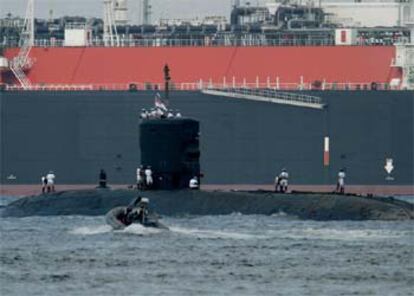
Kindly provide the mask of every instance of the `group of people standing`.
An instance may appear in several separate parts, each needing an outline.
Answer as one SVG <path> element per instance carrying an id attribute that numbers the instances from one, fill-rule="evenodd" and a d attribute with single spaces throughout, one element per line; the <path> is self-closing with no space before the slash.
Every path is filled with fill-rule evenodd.
<path id="1" fill-rule="evenodd" d="M 142 190 L 151 189 L 153 185 L 153 172 L 150 166 L 146 166 L 140 165 L 136 171 L 136 185 L 138 190 Z M 274 185 L 275 187 L 275 192 L 286 193 L 288 190 L 288 184 L 289 174 L 284 167 L 279 175 L 276 176 Z M 41 177 L 42 187 L 42 193 L 46 193 L 55 192 L 55 180 L 56 176 L 51 169 L 47 175 Z M 337 184 L 335 192 L 341 194 L 345 194 L 345 180 L 346 174 L 344 169 L 341 169 L 338 174 Z M 107 188 L 107 176 L 105 171 L 102 168 L 99 175 L 99 188 Z M 195 189 L 199 189 L 199 180 L 195 175 L 189 182 L 189 188 L 193 190 Z"/>
<path id="2" fill-rule="evenodd" d="M 143 109 L 141 110 L 140 117 L 142 119 L 153 119 L 172 118 L 181 118 L 182 116 L 179 110 L 167 110 L 160 108 L 153 108 L 149 110 Z"/>
<path id="3" fill-rule="evenodd" d="M 288 190 L 288 184 L 289 174 L 285 168 L 283 169 L 282 169 L 281 173 L 275 177 L 275 192 L 286 193 Z"/>
<path id="4" fill-rule="evenodd" d="M 55 175 L 53 171 L 51 169 L 48 174 L 46 176 L 42 176 L 41 178 L 42 186 L 42 193 L 46 193 L 55 192 L 55 185 L 54 187 L 55 181 Z"/>
<path id="5" fill-rule="evenodd" d="M 281 173 L 275 177 L 275 192 L 286 193 L 288 190 L 288 184 L 289 174 L 286 169 L 282 169 Z M 345 169 L 340 169 L 340 170 L 338 174 L 337 183 L 335 192 L 340 194 L 344 194 L 345 192 L 345 179 L 346 175 L 345 173 Z"/>
<path id="6" fill-rule="evenodd" d="M 141 165 L 137 168 L 136 173 L 137 189 L 140 190 L 151 189 L 153 185 L 153 174 L 152 170 L 150 166 L 145 166 Z"/>

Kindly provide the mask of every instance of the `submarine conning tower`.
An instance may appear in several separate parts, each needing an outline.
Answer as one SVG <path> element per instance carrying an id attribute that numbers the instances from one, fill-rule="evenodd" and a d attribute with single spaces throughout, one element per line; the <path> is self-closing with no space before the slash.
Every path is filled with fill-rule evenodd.
<path id="1" fill-rule="evenodd" d="M 199 179 L 200 175 L 199 125 L 199 121 L 188 118 L 161 118 L 144 120 L 140 123 L 140 138 L 141 164 L 145 166 L 150 166 L 152 170 L 154 182 L 153 189 L 164 190 L 171 190 L 188 188 L 189 180 L 195 176 Z"/>
<path id="2" fill-rule="evenodd" d="M 155 98 L 155 107 L 151 113 L 144 112 L 140 126 L 140 137 L 141 164 L 146 167 L 150 167 L 153 174 L 153 184 L 150 189 L 167 190 L 183 189 L 189 187 L 189 181 L 196 176 L 200 184 L 200 161 L 199 138 L 199 122 L 193 119 L 188 118 L 184 118 L 179 114 L 174 115 L 167 107 L 169 104 L 169 83 L 171 79 L 170 70 L 167 64 L 163 68 L 165 84 L 165 95 L 163 100 L 158 92 Z"/>

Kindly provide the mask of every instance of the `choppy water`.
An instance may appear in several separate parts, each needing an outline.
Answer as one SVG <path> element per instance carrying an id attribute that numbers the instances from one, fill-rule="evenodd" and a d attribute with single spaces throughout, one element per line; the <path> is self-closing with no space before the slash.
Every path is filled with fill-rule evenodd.
<path id="1" fill-rule="evenodd" d="M 133 225 L 122 231 L 113 231 L 104 223 L 104 217 L 60 216 L 56 217 L 0 218 L 1 249 L 0 256 L 0 295 L 405 295 L 414 295 L 414 235 L 413 222 L 326 222 L 300 221 L 282 214 L 273 216 L 247 216 L 235 214 L 226 216 L 182 217 L 165 217 L 162 221 L 172 229 L 164 231 Z"/>

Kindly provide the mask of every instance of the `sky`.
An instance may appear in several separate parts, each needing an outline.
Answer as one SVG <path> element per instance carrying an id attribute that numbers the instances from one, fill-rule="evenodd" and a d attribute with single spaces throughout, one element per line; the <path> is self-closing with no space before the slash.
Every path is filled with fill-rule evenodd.
<path id="1" fill-rule="evenodd" d="M 229 18 L 232 0 L 151 0 L 153 9 L 152 21 L 156 21 L 160 18 L 190 18 L 201 17 L 209 15 L 214 15 L 225 16 Z M 89 17 L 102 17 L 103 11 L 103 0 L 35 0 L 35 16 L 41 18 L 48 18 L 50 9 L 53 9 L 53 17 L 60 17 L 66 15 L 72 16 L 79 15 Z M 0 17 L 5 17 L 9 12 L 15 15 L 24 16 L 27 3 L 27 0 L 0 0 Z M 129 14 L 129 18 L 132 23 L 139 23 L 139 0 L 128 0 Z M 250 0 L 249 2 L 253 4 L 269 2 L 265 0 Z"/>

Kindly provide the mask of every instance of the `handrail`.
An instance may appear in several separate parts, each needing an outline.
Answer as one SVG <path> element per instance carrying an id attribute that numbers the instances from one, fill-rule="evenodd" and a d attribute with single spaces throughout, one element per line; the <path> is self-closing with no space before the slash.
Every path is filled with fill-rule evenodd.
<path id="1" fill-rule="evenodd" d="M 206 94 L 225 97 L 228 97 L 236 99 L 242 99 L 265 102 L 280 104 L 290 105 L 299 107 L 303 107 L 317 109 L 323 109 L 326 105 L 322 98 L 316 96 L 300 93 L 302 92 L 283 92 L 273 89 L 227 89 L 223 90 L 217 89 L 206 89 L 201 91 Z"/>
<path id="2" fill-rule="evenodd" d="M 209 81 L 200 81 L 196 82 L 186 82 L 180 83 L 174 82 L 170 84 L 170 90 L 183 91 L 196 91 L 208 89 L 219 90 L 228 90 L 242 92 L 262 92 L 278 90 L 279 91 L 325 91 L 329 90 L 342 91 L 357 91 L 362 90 L 366 91 L 373 90 L 394 90 L 392 91 L 403 90 L 398 86 L 391 86 L 387 83 L 377 83 L 373 84 L 369 82 L 353 83 L 345 83 L 325 82 L 315 85 L 315 83 L 292 83 L 270 82 L 269 80 L 265 83 L 257 81 L 253 83 L 242 82 L 244 83 L 228 82 L 224 81 L 220 83 Z M 132 82 L 130 83 L 116 83 L 94 84 L 33 84 L 25 90 L 32 91 L 124 91 L 147 90 L 160 91 L 164 90 L 164 83 L 152 83 Z M 23 90 L 20 85 L 13 85 L 5 84 L 5 89 L 10 91 Z"/>
<path id="3" fill-rule="evenodd" d="M 245 47 L 264 46 L 268 47 L 279 46 L 335 46 L 335 42 L 334 38 L 319 38 L 315 37 L 309 38 L 285 38 L 281 37 L 277 38 L 217 38 L 212 37 L 200 38 L 179 39 L 175 38 L 154 37 L 141 39 L 135 38 L 120 38 L 119 47 L 235 47 Z M 38 39 L 34 40 L 34 47 L 65 47 L 64 40 L 60 39 L 51 38 L 49 39 Z M 390 46 L 399 43 L 399 40 L 385 40 L 382 42 L 377 42 L 377 40 L 368 40 L 360 39 L 352 46 Z M 105 47 L 104 39 L 94 38 L 86 41 L 85 47 Z M 18 47 L 21 45 L 16 41 L 9 41 L 1 45 L 5 47 Z"/>

